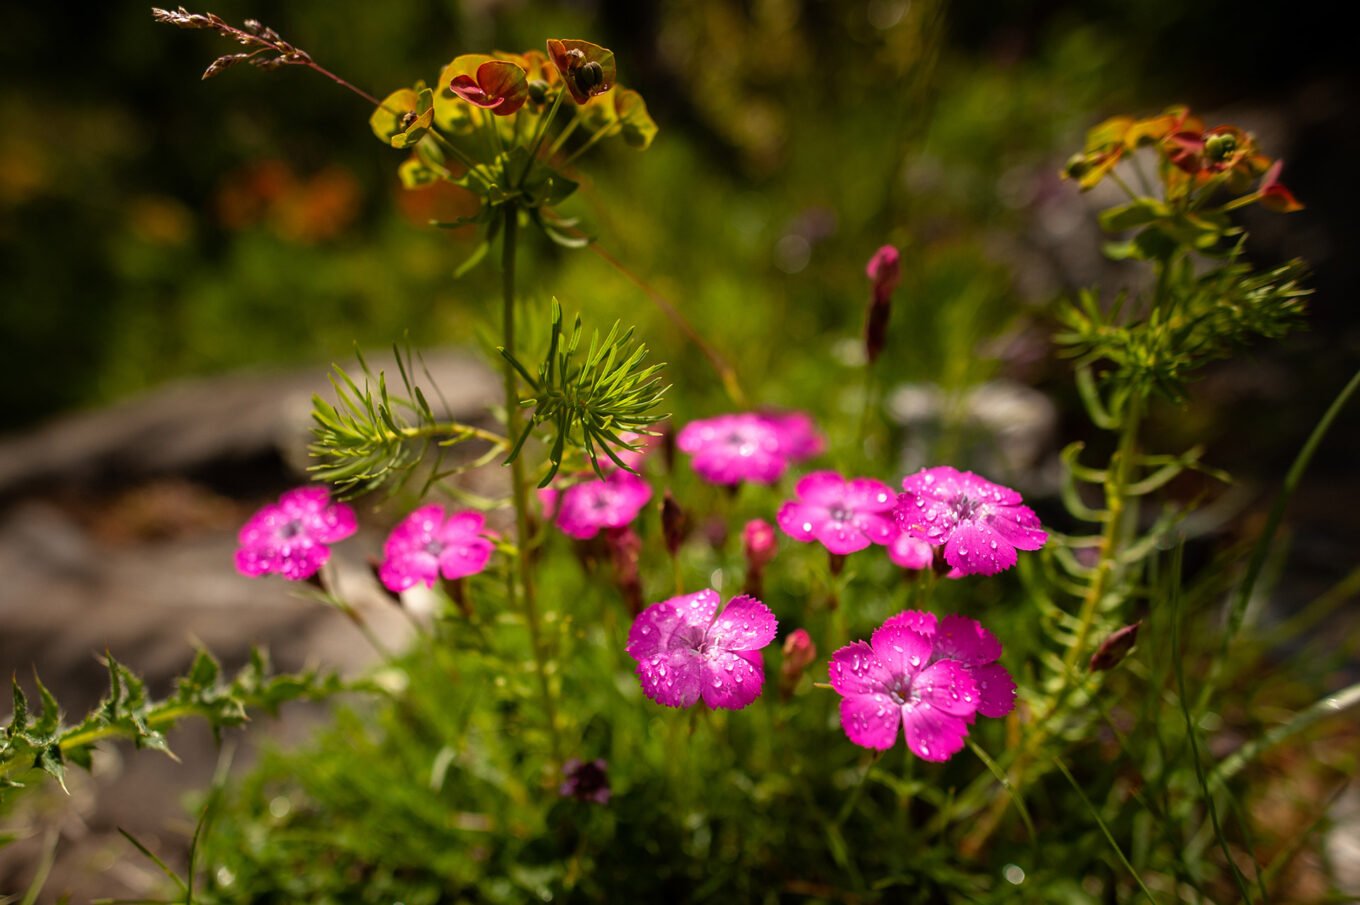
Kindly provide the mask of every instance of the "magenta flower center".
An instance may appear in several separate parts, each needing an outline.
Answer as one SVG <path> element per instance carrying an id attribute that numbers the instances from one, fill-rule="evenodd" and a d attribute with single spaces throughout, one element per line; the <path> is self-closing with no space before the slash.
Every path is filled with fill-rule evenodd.
<path id="1" fill-rule="evenodd" d="M 289 540 L 303 533 L 303 527 L 300 519 L 293 519 L 282 525 L 278 530 L 278 537 L 282 540 Z"/>
<path id="2" fill-rule="evenodd" d="M 844 522 L 850 520 L 854 514 L 852 510 L 847 507 L 843 504 L 837 504 L 827 510 L 829 518 L 837 522 Z"/>
<path id="3" fill-rule="evenodd" d="M 426 542 L 423 548 L 424 552 L 437 558 L 441 555 L 444 550 L 444 544 L 440 541 L 433 538 Z"/>

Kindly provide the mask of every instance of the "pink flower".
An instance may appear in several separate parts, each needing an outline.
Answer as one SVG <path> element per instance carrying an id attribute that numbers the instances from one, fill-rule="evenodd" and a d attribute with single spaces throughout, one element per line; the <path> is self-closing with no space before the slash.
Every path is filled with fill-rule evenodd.
<path id="1" fill-rule="evenodd" d="M 431 504 L 416 509 L 393 528 L 384 545 L 384 558 L 379 568 L 379 576 L 384 585 L 393 592 L 402 592 L 421 582 L 431 588 L 440 576 L 452 580 L 470 576 L 485 569 L 493 550 L 493 543 L 484 536 L 485 520 L 480 513 L 468 511 L 447 515 L 439 504 Z"/>
<path id="2" fill-rule="evenodd" d="M 961 575 L 977 574 L 992 575 L 1014 566 L 1017 561 L 1017 550 L 1033 551 L 1041 548 L 1047 539 L 1036 514 L 1022 503 L 1022 497 L 1013 490 L 987 481 L 970 472 L 960 472 L 948 466 L 922 470 L 903 479 L 904 493 L 898 496 L 896 519 L 903 532 L 926 541 L 934 547 L 944 546 L 945 561 Z"/>
<path id="3" fill-rule="evenodd" d="M 329 491 L 323 487 L 303 487 L 284 493 L 276 504 L 265 505 L 240 528 L 235 559 L 237 569 L 241 574 L 253 577 L 278 573 L 288 580 L 305 580 L 315 575 L 330 556 L 329 545 L 351 536 L 357 529 L 355 513 L 349 505 L 330 502 Z"/>
<path id="4" fill-rule="evenodd" d="M 651 498 L 652 492 L 650 485 L 641 477 L 616 468 L 603 479 L 590 479 L 558 491 L 550 490 L 540 491 L 546 514 L 555 520 L 560 529 L 571 537 L 584 540 L 594 537 L 602 529 L 621 528 L 631 523 Z"/>
<path id="5" fill-rule="evenodd" d="M 884 483 L 866 478 L 844 479 L 837 472 L 821 471 L 809 474 L 800 479 L 795 488 L 798 500 L 784 503 L 777 516 L 778 525 L 790 537 L 803 542 L 819 541 L 833 554 L 843 555 L 862 550 L 873 544 L 887 545 L 897 533 L 890 514 L 896 503 L 893 491 Z"/>
<path id="6" fill-rule="evenodd" d="M 1001 717 L 1013 710 L 1015 687 L 1006 670 L 997 662 L 1002 650 L 1001 643 L 975 620 L 951 614 L 938 622 L 933 614 L 920 611 L 906 611 L 890 618 L 872 634 L 869 644 L 859 640 L 835 652 L 828 667 L 832 687 L 843 696 L 840 709 L 844 731 L 853 743 L 880 751 L 892 747 L 901 727 L 911 752 L 924 759 L 941 763 L 959 751 L 976 716 Z"/>
<path id="7" fill-rule="evenodd" d="M 776 636 L 777 622 L 772 612 L 762 602 L 746 595 L 733 598 L 721 615 L 717 615 L 721 599 L 716 591 L 705 590 L 654 604 L 643 611 L 632 625 L 626 650 L 638 663 L 637 669 L 644 693 L 652 700 L 667 707 L 688 707 L 701 698 L 711 708 L 742 709 L 759 696 L 764 684 L 764 664 L 760 652 Z"/>
<path id="8" fill-rule="evenodd" d="M 819 455 L 825 449 L 825 443 L 810 416 L 802 412 L 767 412 L 758 415 L 775 428 L 782 454 L 791 462 L 801 461 Z"/>
<path id="9" fill-rule="evenodd" d="M 691 455 L 694 469 L 703 478 L 716 484 L 733 485 L 746 481 L 769 484 L 778 480 L 791 463 L 820 453 L 823 444 L 809 417 L 800 413 L 761 414 L 757 413 L 734 413 L 688 423 L 678 434 L 675 442 L 681 450 Z"/>
<path id="10" fill-rule="evenodd" d="M 903 531 L 898 531 L 895 537 L 888 545 L 888 554 L 892 562 L 905 569 L 920 570 L 930 568 L 933 561 L 933 549 L 928 542 Z"/>

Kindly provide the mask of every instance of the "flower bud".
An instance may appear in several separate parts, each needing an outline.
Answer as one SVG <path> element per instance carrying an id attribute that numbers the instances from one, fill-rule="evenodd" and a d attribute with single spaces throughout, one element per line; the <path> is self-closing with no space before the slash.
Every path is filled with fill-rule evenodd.
<path id="1" fill-rule="evenodd" d="M 539 105 L 546 103 L 549 86 L 545 80 L 531 80 L 528 84 L 528 90 L 530 99 L 534 104 Z"/>
<path id="2" fill-rule="evenodd" d="M 1063 169 L 1063 176 L 1068 179 L 1079 180 L 1086 175 L 1090 168 L 1090 164 L 1087 157 L 1084 153 L 1079 152 L 1072 155 L 1068 160 Z"/>
<path id="3" fill-rule="evenodd" d="M 684 538 L 685 528 L 685 514 L 674 498 L 671 492 L 668 488 L 664 494 L 661 507 L 661 517 L 664 541 L 668 552 L 672 557 L 676 556 Z"/>
<path id="4" fill-rule="evenodd" d="M 643 598 L 639 570 L 639 561 L 642 545 L 641 539 L 630 527 L 626 526 L 621 528 L 607 530 L 605 537 L 614 572 L 615 582 L 631 613 L 635 616 L 642 611 Z"/>
<path id="5" fill-rule="evenodd" d="M 816 658 L 816 647 L 807 631 L 800 627 L 788 635 L 783 646 L 783 661 L 781 666 L 780 687 L 782 697 L 786 700 L 791 696 L 803 674 Z"/>
<path id="6" fill-rule="evenodd" d="M 1089 667 L 1091 671 L 1107 671 L 1118 665 L 1128 654 L 1136 642 L 1137 634 L 1141 625 L 1140 621 L 1119 629 L 1109 635 L 1100 645 L 1090 660 Z"/>
<path id="7" fill-rule="evenodd" d="M 743 529 L 743 545 L 746 558 L 750 567 L 756 569 L 762 569 L 774 556 L 776 545 L 776 534 L 773 526 L 764 520 L 755 519 L 748 522 Z"/>

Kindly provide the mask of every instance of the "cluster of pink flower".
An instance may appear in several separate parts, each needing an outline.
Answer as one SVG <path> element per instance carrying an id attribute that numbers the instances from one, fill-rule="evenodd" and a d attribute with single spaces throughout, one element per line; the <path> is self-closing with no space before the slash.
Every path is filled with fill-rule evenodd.
<path id="1" fill-rule="evenodd" d="M 936 467 L 905 476 L 900 494 L 878 480 L 823 470 L 803 475 L 775 518 L 782 532 L 797 541 L 819 543 L 838 558 L 882 545 L 895 563 L 909 569 L 937 568 L 950 577 L 995 574 L 1016 565 L 1019 550 L 1038 550 L 1048 539 L 1037 518 L 1015 491 L 950 467 Z M 888 619 L 870 638 L 838 649 L 828 664 L 831 686 L 842 695 L 841 724 L 852 743 L 881 750 L 892 746 L 901 726 L 910 749 L 925 760 L 943 761 L 959 750 L 975 716 L 1002 717 L 1013 708 L 1016 687 L 999 661 L 1002 644 L 978 623 L 963 616 L 907 611 Z M 708 707 L 740 710 L 762 693 L 765 678 L 762 650 L 776 638 L 777 622 L 772 610 L 751 594 L 738 595 L 723 609 L 717 591 L 705 590 L 653 604 L 636 616 L 627 643 L 646 696 L 665 707 L 688 707 L 701 699 Z M 675 439 L 702 478 L 721 485 L 777 482 L 793 463 L 818 455 L 825 445 L 809 418 L 801 413 L 737 413 L 689 423 Z M 356 531 L 353 509 L 331 501 L 323 488 L 301 488 L 259 511 L 241 530 L 237 566 L 246 575 L 276 573 L 293 580 L 310 578 L 327 561 L 330 545 Z M 481 514 L 428 505 L 415 510 L 394 528 L 386 541 L 378 577 L 393 592 L 476 574 L 485 568 L 494 549 Z M 601 532 L 618 544 L 654 494 L 644 477 L 610 464 L 601 476 L 540 492 L 545 513 L 567 536 L 586 541 Z M 742 534 L 755 588 L 775 549 L 774 528 L 755 519 Z M 790 634 L 785 667 L 797 660 L 802 665 L 784 678 L 785 694 L 816 653 L 804 629 Z M 626 436 L 637 448 L 620 454 L 629 469 L 640 469 L 647 450 L 646 437 Z"/>
<path id="2" fill-rule="evenodd" d="M 277 503 L 264 506 L 249 519 L 239 532 L 236 565 L 241 574 L 254 577 L 274 573 L 290 580 L 310 580 L 330 558 L 329 546 L 355 534 L 357 523 L 353 508 L 331 500 L 325 487 L 303 487 L 284 493 Z M 487 534 L 484 517 L 478 512 L 446 513 L 442 506 L 431 504 L 416 509 L 393 528 L 384 545 L 384 557 L 378 575 L 387 589 L 398 593 L 421 583 L 432 588 L 439 577 L 454 580 L 481 572 L 486 567 L 494 548 Z"/>
<path id="3" fill-rule="evenodd" d="M 1016 565 L 1019 550 L 1037 550 L 1047 541 L 1038 519 L 1015 491 L 950 467 L 924 469 L 903 479 L 901 494 L 875 479 L 818 471 L 803 476 L 795 485 L 795 497 L 780 508 L 776 520 L 785 535 L 802 542 L 818 542 L 835 556 L 846 556 L 880 544 L 895 563 L 913 570 L 939 566 L 950 578 L 995 574 Z M 1001 717 L 1013 710 L 1016 686 L 999 660 L 1003 645 L 976 621 L 957 614 L 938 619 L 930 612 L 906 611 L 889 618 L 870 638 L 838 649 L 828 663 L 831 686 L 842 695 L 841 720 L 849 740 L 879 751 L 892 747 L 900 729 L 911 751 L 925 760 L 944 761 L 960 750 L 976 716 Z M 656 603 L 637 616 L 626 649 L 635 660 L 643 691 L 651 700 L 669 707 L 687 707 L 702 699 L 710 708 L 741 709 L 756 700 L 764 686 L 762 650 L 774 640 L 778 626 L 772 610 L 752 596 L 736 596 L 721 613 L 719 594 L 706 590 Z M 713 483 L 775 482 L 794 461 L 819 453 L 822 443 L 807 417 L 792 415 L 731 414 L 689 424 L 678 435 L 677 446 L 691 455 L 695 472 Z M 771 526 L 755 519 L 742 533 L 748 561 L 758 573 L 774 554 Z M 784 666 L 799 658 L 798 673 L 816 654 L 803 628 L 789 634 Z"/>

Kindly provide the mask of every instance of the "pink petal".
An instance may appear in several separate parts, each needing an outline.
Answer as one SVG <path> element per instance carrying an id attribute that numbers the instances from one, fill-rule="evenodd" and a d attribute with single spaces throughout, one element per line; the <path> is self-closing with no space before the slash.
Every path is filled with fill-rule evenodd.
<path id="1" fill-rule="evenodd" d="M 958 661 L 967 666 L 978 666 L 993 662 L 1001 656 L 1002 644 L 995 636 L 974 619 L 952 613 L 941 621 L 935 633 L 935 656 Z"/>
<path id="2" fill-rule="evenodd" d="M 493 543 L 483 538 L 475 537 L 460 543 L 454 543 L 445 548 L 439 557 L 439 568 L 442 575 L 449 580 L 462 578 L 479 573 L 484 570 L 493 552 Z"/>
<path id="3" fill-rule="evenodd" d="M 920 698 L 916 706 L 922 709 L 930 708 L 952 716 L 970 718 L 978 710 L 980 694 L 974 679 L 967 668 L 956 661 L 942 660 L 932 664 L 913 679 L 911 689 L 913 698 Z"/>
<path id="4" fill-rule="evenodd" d="M 286 579 L 294 581 L 304 580 L 315 575 L 330 558 L 330 548 L 323 544 L 308 541 L 283 550 L 278 568 L 279 574 Z"/>
<path id="5" fill-rule="evenodd" d="M 871 545 L 870 539 L 852 522 L 844 522 L 828 518 L 814 525 L 814 532 L 817 538 L 832 554 L 845 555 L 862 550 Z"/>
<path id="6" fill-rule="evenodd" d="M 810 416 L 801 412 L 787 412 L 783 413 L 767 413 L 762 416 L 775 430 L 781 455 L 792 460 L 801 460 L 813 457 L 821 453 L 825 445 Z"/>
<path id="7" fill-rule="evenodd" d="M 918 570 L 929 568 L 933 561 L 933 548 L 925 541 L 900 530 L 897 535 L 888 545 L 889 557 L 894 563 L 903 568 Z"/>
<path id="8" fill-rule="evenodd" d="M 889 486 L 879 481 L 867 478 L 854 478 L 845 485 L 844 501 L 853 509 L 859 512 L 884 512 L 895 508 L 897 495 Z"/>
<path id="9" fill-rule="evenodd" d="M 934 614 L 927 611 L 908 610 L 900 612 L 886 620 L 882 627 L 898 626 L 910 629 L 923 636 L 928 638 L 933 636 L 937 626 L 937 618 Z"/>
<path id="10" fill-rule="evenodd" d="M 881 545 L 889 545 L 899 533 L 894 522 L 884 516 L 870 512 L 859 512 L 852 519 L 857 528 L 872 542 Z"/>
<path id="11" fill-rule="evenodd" d="M 807 474 L 796 483 L 795 492 L 802 502 L 828 508 L 844 504 L 847 484 L 844 478 L 834 471 L 818 471 Z"/>
<path id="12" fill-rule="evenodd" d="M 957 481 L 960 492 L 975 500 L 983 501 L 1000 506 L 1012 506 L 1019 505 L 1022 501 L 1020 494 L 1009 488 L 991 482 L 971 472 L 963 472 L 958 475 Z"/>
<path id="13" fill-rule="evenodd" d="M 756 651 L 717 651 L 709 654 L 703 664 L 701 680 L 701 692 L 704 702 L 710 707 L 716 709 L 742 709 L 751 703 L 760 695 L 764 680 L 764 669 L 760 654 Z"/>
<path id="14" fill-rule="evenodd" d="M 890 674 L 896 677 L 911 677 L 916 675 L 930 659 L 932 651 L 932 643 L 930 638 L 904 625 L 886 623 L 873 632 L 870 642 L 876 658 Z"/>
<path id="15" fill-rule="evenodd" d="M 1016 685 L 1006 669 L 999 662 L 970 669 L 979 694 L 978 712 L 983 716 L 997 718 L 1007 716 L 1014 708 L 1016 693 Z"/>
<path id="16" fill-rule="evenodd" d="M 773 613 L 763 602 L 743 594 L 733 599 L 709 629 L 707 635 L 710 644 L 729 651 L 758 651 L 772 642 L 777 633 L 777 620 Z"/>
<path id="17" fill-rule="evenodd" d="M 903 490 L 912 495 L 930 498 L 951 498 L 958 495 L 961 490 L 959 482 L 960 474 L 956 469 L 948 466 L 931 468 L 923 468 L 919 471 L 905 477 L 902 482 Z"/>
<path id="18" fill-rule="evenodd" d="M 899 495 L 894 517 L 900 530 L 912 536 L 925 541 L 935 547 L 944 544 L 957 521 L 951 504 L 922 495 L 909 492 Z"/>
<path id="19" fill-rule="evenodd" d="M 1038 517 L 1030 508 L 1022 506 L 1007 506 L 986 518 L 987 523 L 1004 540 L 1020 550 L 1032 551 L 1040 549 L 1047 541 L 1047 533 L 1041 529 Z"/>
<path id="20" fill-rule="evenodd" d="M 877 658 L 871 646 L 863 641 L 856 641 L 834 652 L 828 667 L 828 673 L 831 685 L 838 693 L 847 696 L 884 693 L 894 678 Z"/>
<path id="21" fill-rule="evenodd" d="M 453 543 L 477 536 L 482 532 L 485 526 L 485 519 L 482 514 L 474 511 L 462 511 L 451 515 L 435 535 L 438 540 L 448 543 Z"/>
<path id="22" fill-rule="evenodd" d="M 1017 561 L 1016 550 L 1011 544 L 994 531 L 986 529 L 971 521 L 965 521 L 956 527 L 945 546 L 945 560 L 964 574 L 992 575 L 1014 566 Z"/>
<path id="23" fill-rule="evenodd" d="M 701 634 L 707 623 L 703 622 L 701 628 L 691 621 L 689 609 L 676 606 L 675 601 L 686 598 L 677 598 L 649 606 L 636 617 L 630 630 L 626 650 L 633 657 L 640 660 L 661 651 L 670 650 L 675 644 L 677 634 L 684 632 Z"/>
<path id="24" fill-rule="evenodd" d="M 418 583 L 422 583 L 432 588 L 438 578 L 438 560 L 432 555 L 423 551 L 402 554 L 397 556 L 389 555 L 379 566 L 379 578 L 387 589 L 398 593 L 408 589 Z"/>
<path id="25" fill-rule="evenodd" d="M 252 547 L 244 547 L 237 550 L 235 556 L 235 565 L 240 574 L 250 577 L 257 577 L 277 571 L 278 567 L 278 559 L 274 552 L 268 549 L 259 549 Z"/>
<path id="26" fill-rule="evenodd" d="M 699 700 L 702 675 L 702 666 L 698 653 L 692 649 L 683 648 L 670 651 L 662 651 L 638 660 L 637 670 L 644 693 L 650 699 L 667 707 L 687 707 Z"/>
<path id="27" fill-rule="evenodd" d="M 912 752 L 923 759 L 934 762 L 943 762 L 962 749 L 968 728 L 964 719 L 949 715 L 933 707 L 913 706 L 904 707 L 902 717 L 908 746 Z"/>
<path id="28" fill-rule="evenodd" d="M 801 503 L 790 501 L 783 504 L 777 514 L 776 520 L 780 528 L 789 536 L 799 541 L 810 542 L 818 539 L 814 528 L 826 516 L 819 510 L 815 510 Z"/>
<path id="29" fill-rule="evenodd" d="M 902 707 L 894 702 L 886 693 L 867 694 L 847 696 L 841 701 L 840 710 L 843 729 L 851 742 L 864 747 L 879 750 L 888 750 L 895 743 L 902 718 Z"/>

